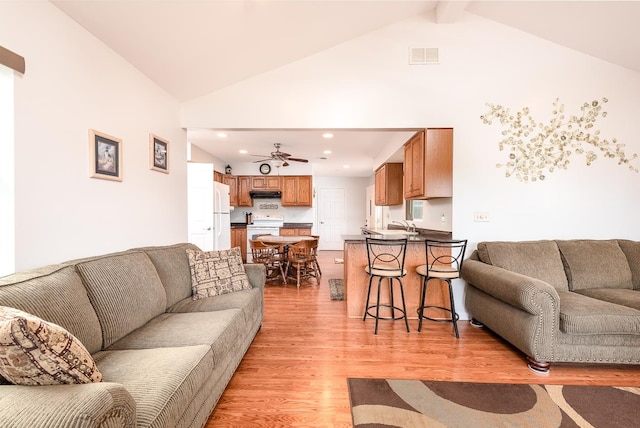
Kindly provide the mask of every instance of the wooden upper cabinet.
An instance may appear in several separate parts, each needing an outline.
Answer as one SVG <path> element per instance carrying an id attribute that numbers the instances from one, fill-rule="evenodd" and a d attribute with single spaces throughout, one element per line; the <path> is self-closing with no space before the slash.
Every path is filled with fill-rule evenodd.
<path id="1" fill-rule="evenodd" d="M 251 176 L 251 186 L 252 190 L 281 190 L 281 183 L 280 176 Z"/>
<path id="2" fill-rule="evenodd" d="M 253 207 L 253 202 L 250 196 L 251 184 L 251 176 L 237 176 L 238 182 L 238 205 L 236 206 L 243 207 Z"/>
<path id="3" fill-rule="evenodd" d="M 224 174 L 225 175 L 221 175 L 221 182 L 229 186 L 230 200 L 230 206 L 238 206 L 238 191 L 237 178 L 236 176 Z"/>
<path id="4" fill-rule="evenodd" d="M 222 173 L 218 171 L 214 171 L 214 182 L 224 183 L 223 182 L 223 175 Z"/>
<path id="5" fill-rule="evenodd" d="M 418 132 L 404 145 L 404 199 L 425 199 L 445 197 L 452 197 L 453 140 L 453 128 L 437 128 Z"/>
<path id="6" fill-rule="evenodd" d="M 375 175 L 375 205 L 382 206 L 401 205 L 403 202 L 403 163 L 386 163 L 376 170 Z"/>
<path id="7" fill-rule="evenodd" d="M 312 206 L 312 176 L 281 176 L 282 192 L 282 197 L 281 202 L 282 206 Z"/>

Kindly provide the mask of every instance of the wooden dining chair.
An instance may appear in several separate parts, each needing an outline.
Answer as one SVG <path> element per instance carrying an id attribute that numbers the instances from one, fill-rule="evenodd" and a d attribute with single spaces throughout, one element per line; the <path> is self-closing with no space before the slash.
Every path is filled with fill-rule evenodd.
<path id="1" fill-rule="evenodd" d="M 312 277 L 316 278 L 316 282 L 319 286 L 320 279 L 320 275 L 316 268 L 313 255 L 312 254 L 315 247 L 317 250 L 317 239 L 311 239 L 309 240 L 303 240 L 297 243 L 289 245 L 288 250 L 286 271 L 288 276 L 296 279 L 296 283 L 298 288 L 300 287 L 301 280 L 308 280 Z M 293 272 L 295 276 L 289 273 Z"/>
<path id="2" fill-rule="evenodd" d="M 318 250 L 320 236 L 318 235 L 310 235 L 317 240 L 317 244 L 313 249 L 312 254 L 314 261 L 315 268 L 321 277 L 322 273 L 322 272 L 319 265 L 318 260 L 317 254 Z"/>
<path id="3" fill-rule="evenodd" d="M 287 279 L 285 273 L 285 266 L 286 262 L 281 251 L 279 246 L 268 245 L 258 240 L 249 240 L 252 256 L 253 263 L 261 263 L 265 265 L 267 272 L 267 279 L 274 280 L 280 276 L 286 286 Z"/>

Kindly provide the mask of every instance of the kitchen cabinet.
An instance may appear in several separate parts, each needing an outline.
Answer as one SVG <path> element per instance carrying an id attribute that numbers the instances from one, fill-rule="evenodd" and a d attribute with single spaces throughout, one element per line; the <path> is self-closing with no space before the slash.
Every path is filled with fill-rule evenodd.
<path id="1" fill-rule="evenodd" d="M 404 146 L 404 199 L 425 199 L 447 197 L 452 197 L 453 138 L 453 128 L 439 128 L 437 129 L 426 129 L 415 134 Z"/>
<path id="2" fill-rule="evenodd" d="M 221 182 L 228 185 L 230 194 L 230 200 L 229 204 L 234 207 L 238 206 L 238 194 L 237 177 L 232 175 L 221 174 Z M 214 175 L 215 178 L 215 172 Z"/>
<path id="3" fill-rule="evenodd" d="M 280 190 L 281 186 L 280 180 L 280 176 L 251 176 L 251 186 L 252 190 Z"/>
<path id="4" fill-rule="evenodd" d="M 253 202 L 250 196 L 251 184 L 251 176 L 237 176 L 238 184 L 238 205 L 236 206 L 243 207 L 253 207 Z"/>
<path id="5" fill-rule="evenodd" d="M 214 182 L 218 182 L 223 183 L 223 175 L 222 173 L 218 171 L 214 171 Z"/>
<path id="6" fill-rule="evenodd" d="M 242 258 L 244 263 L 246 263 L 247 249 L 247 232 L 246 228 L 243 227 L 239 228 L 231 228 L 231 248 L 240 247 Z"/>
<path id="7" fill-rule="evenodd" d="M 375 205 L 382 206 L 402 205 L 403 201 L 403 163 L 385 163 L 375 171 Z"/>
<path id="8" fill-rule="evenodd" d="M 305 206 L 312 207 L 312 176 L 281 176 L 282 190 L 281 206 Z"/>
<path id="9" fill-rule="evenodd" d="M 311 236 L 311 228 L 280 228 L 279 233 L 280 235 L 285 236 Z"/>

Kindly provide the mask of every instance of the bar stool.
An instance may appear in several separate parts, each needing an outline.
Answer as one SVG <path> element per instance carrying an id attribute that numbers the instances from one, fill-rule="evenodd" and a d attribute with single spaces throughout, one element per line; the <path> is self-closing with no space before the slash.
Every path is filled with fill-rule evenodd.
<path id="1" fill-rule="evenodd" d="M 370 276 L 363 320 L 364 322 L 368 315 L 375 319 L 375 326 L 374 335 L 378 333 L 378 322 L 380 319 L 387 320 L 393 320 L 404 319 L 407 331 L 410 332 L 407 316 L 402 279 L 407 273 L 404 267 L 407 241 L 407 239 L 380 239 L 367 237 L 366 241 L 368 264 L 365 268 L 366 273 Z M 380 302 L 381 287 L 383 279 L 387 279 L 389 286 L 390 304 Z M 394 302 L 393 283 L 394 279 L 398 282 L 401 294 L 402 302 L 402 307 L 395 306 Z M 370 298 L 372 283 L 374 278 L 378 278 L 377 297 L 375 304 L 370 304 Z M 380 307 L 390 308 L 391 312 L 389 317 L 380 316 Z M 396 316 L 396 311 L 400 312 L 401 316 Z M 375 308 L 375 315 L 371 312 Z"/>
<path id="2" fill-rule="evenodd" d="M 452 322 L 454 329 L 456 338 L 459 338 L 459 334 L 457 324 L 459 317 L 455 310 L 455 306 L 452 287 L 452 280 L 459 278 L 466 250 L 467 240 L 431 240 L 427 239 L 425 247 L 425 256 L 426 264 L 416 267 L 416 273 L 423 277 L 420 305 L 417 310 L 419 321 L 418 332 L 421 331 L 423 319 L 441 322 Z M 432 279 L 437 279 L 447 282 L 449 291 L 450 308 L 438 306 L 426 306 L 425 303 L 428 281 Z M 424 315 L 424 309 L 438 309 L 450 313 L 450 319 L 434 318 Z"/>

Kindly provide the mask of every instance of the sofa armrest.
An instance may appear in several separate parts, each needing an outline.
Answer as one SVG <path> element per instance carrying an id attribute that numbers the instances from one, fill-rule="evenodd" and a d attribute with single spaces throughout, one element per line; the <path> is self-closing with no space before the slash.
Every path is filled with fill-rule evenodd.
<path id="1" fill-rule="evenodd" d="M 0 385 L 0 419 L 2 426 L 11 427 L 27 427 L 34 428 L 63 427 L 136 427 L 136 402 L 122 384 L 107 382 L 95 383 L 76 385 L 29 386 L 9 385 Z"/>
<path id="2" fill-rule="evenodd" d="M 464 262 L 462 269 L 462 278 L 475 287 L 492 296 L 510 305 L 534 315 L 538 315 L 543 311 L 553 311 L 549 315 L 558 318 L 559 302 L 559 296 L 555 288 L 546 282 L 478 261 L 469 259 Z"/>
<path id="3" fill-rule="evenodd" d="M 254 288 L 258 287 L 263 289 L 266 281 L 266 268 L 264 264 L 258 263 L 250 263 L 248 264 L 244 264 L 245 271 L 248 277 L 249 281 Z"/>

